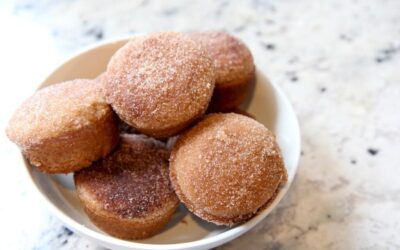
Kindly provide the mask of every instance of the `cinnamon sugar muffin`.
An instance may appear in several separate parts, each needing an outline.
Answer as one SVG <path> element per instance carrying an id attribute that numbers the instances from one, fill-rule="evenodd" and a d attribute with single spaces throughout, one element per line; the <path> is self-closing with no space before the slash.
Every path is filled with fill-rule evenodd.
<path id="1" fill-rule="evenodd" d="M 248 95 L 251 88 L 255 80 L 255 67 L 251 52 L 243 42 L 225 32 L 219 31 L 208 31 L 206 32 L 198 32 L 190 33 L 189 36 L 194 40 L 203 46 L 214 63 L 216 79 L 215 82 L 215 88 L 211 103 L 209 108 L 211 112 L 228 111 L 240 105 Z"/>
<path id="2" fill-rule="evenodd" d="M 38 167 L 41 171 L 49 173 L 68 173 L 88 166 L 94 161 L 107 155 L 118 142 L 118 132 L 115 115 L 103 97 L 98 82 L 94 80 L 78 79 L 49 86 L 38 91 L 21 105 L 16 111 L 9 122 L 6 131 L 7 136 L 21 148 L 22 152 L 32 164 Z"/>
<path id="3" fill-rule="evenodd" d="M 280 150 L 272 133 L 260 123 L 251 118 L 239 114 L 230 113 L 226 114 L 211 114 L 192 128 L 181 135 L 173 148 L 170 160 L 170 177 L 175 191 L 181 201 L 186 205 L 189 210 L 201 218 L 219 225 L 232 225 L 249 220 L 263 209 L 267 207 L 274 198 L 280 185 L 286 182 L 287 176 Z"/>
<path id="4" fill-rule="evenodd" d="M 185 128 L 198 118 L 202 116 L 208 107 L 214 88 L 214 70 L 212 61 L 196 43 L 183 34 L 175 32 L 162 32 L 134 38 L 114 54 L 107 67 L 107 74 L 108 80 L 106 86 L 107 100 L 122 120 L 143 133 L 158 138 L 166 138 L 172 136 Z"/>
<path id="5" fill-rule="evenodd" d="M 159 232 L 168 222 L 178 206 L 179 202 L 170 184 L 168 173 L 168 160 L 169 152 L 163 143 L 142 135 L 123 134 L 121 144 L 117 150 L 104 160 L 96 162 L 92 167 L 84 169 L 76 173 L 74 177 L 78 195 L 86 212 L 93 223 L 106 232 L 116 237 L 126 239 L 141 239 L 149 237 Z"/>

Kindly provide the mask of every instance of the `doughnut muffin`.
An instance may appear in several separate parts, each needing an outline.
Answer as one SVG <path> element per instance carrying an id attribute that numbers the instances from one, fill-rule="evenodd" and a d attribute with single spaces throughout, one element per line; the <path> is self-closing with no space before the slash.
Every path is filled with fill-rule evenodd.
<path id="1" fill-rule="evenodd" d="M 213 61 L 215 68 L 215 89 L 209 108 L 210 112 L 229 111 L 239 106 L 247 97 L 255 80 L 255 67 L 252 55 L 250 51 L 244 43 L 238 39 L 222 31 L 208 31 L 206 32 L 199 32 L 189 33 L 189 36 L 204 47 L 210 57 Z"/>
<path id="2" fill-rule="evenodd" d="M 123 134 L 118 148 L 108 157 L 95 163 L 91 166 L 75 173 L 74 178 L 78 196 L 90 220 L 97 226 L 109 234 L 122 239 L 141 239 L 150 237 L 164 228 L 177 208 L 179 201 L 171 186 L 168 171 L 168 162 L 169 152 L 163 143 L 142 135 Z"/>
<path id="3" fill-rule="evenodd" d="M 205 113 L 211 98 L 214 87 L 214 69 L 212 61 L 196 43 L 183 34 L 174 32 L 162 32 L 134 38 L 115 53 L 108 64 L 107 71 L 106 98 L 121 119 L 142 133 L 161 139 L 175 135 Z"/>
<path id="4" fill-rule="evenodd" d="M 173 147 L 170 159 L 170 176 L 173 187 L 179 198 L 191 212 L 205 220 L 220 225 L 226 225 L 230 226 L 247 221 L 267 207 L 274 198 L 281 184 L 286 182 L 287 176 L 280 150 L 272 133 L 260 123 L 251 118 L 242 115 L 231 113 L 211 114 L 192 128 L 181 135 Z"/>
<path id="5" fill-rule="evenodd" d="M 105 100 L 101 92 L 98 81 L 85 79 L 78 79 L 49 86 L 38 91 L 21 105 L 13 115 L 6 129 L 7 136 L 18 145 L 27 159 L 41 171 L 48 173 L 68 173 L 89 166 L 94 161 L 107 155 L 117 143 L 119 138 L 115 114 Z"/>
<path id="6" fill-rule="evenodd" d="M 117 121 L 118 127 L 120 134 L 122 133 L 126 133 L 130 134 L 131 133 L 133 134 L 137 132 L 134 128 L 126 123 L 118 117 Z M 105 85 L 107 82 L 107 76 L 105 72 L 103 72 L 94 79 L 96 82 L 97 80 L 102 94 L 105 96 Z"/>

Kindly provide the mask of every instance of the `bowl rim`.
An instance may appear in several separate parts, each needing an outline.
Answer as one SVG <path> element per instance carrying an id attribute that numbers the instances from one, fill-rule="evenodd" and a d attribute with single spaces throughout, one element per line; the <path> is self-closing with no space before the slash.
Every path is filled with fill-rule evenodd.
<path id="1" fill-rule="evenodd" d="M 285 104 L 294 116 L 294 127 L 296 131 L 298 144 L 296 145 L 297 151 L 294 160 L 294 166 L 291 170 L 292 174 L 289 174 L 288 182 L 282 187 L 275 199 L 270 206 L 248 221 L 240 225 L 231 228 L 221 233 L 198 240 L 180 243 L 166 244 L 154 244 L 130 241 L 119 239 L 101 232 L 97 232 L 87 227 L 70 217 L 59 209 L 48 198 L 40 189 L 36 184 L 35 180 L 32 173 L 32 167 L 21 153 L 20 155 L 31 183 L 37 192 L 35 192 L 46 205 L 47 208 L 59 219 L 78 234 L 86 236 L 93 240 L 98 241 L 106 245 L 110 245 L 127 248 L 150 250 L 183 249 L 207 247 L 214 247 L 227 242 L 247 232 L 265 218 L 276 206 L 286 194 L 290 187 L 297 172 L 300 157 L 301 147 L 301 136 L 299 122 L 293 107 L 286 96 L 278 86 L 271 82 L 269 83 L 281 101 Z M 88 45 L 66 57 L 46 75 L 37 87 L 36 90 L 40 89 L 47 80 L 51 77 L 53 73 L 61 68 L 66 64 L 83 54 L 101 47 L 117 43 L 128 42 L 131 38 L 142 34 L 135 34 L 108 39 Z M 257 72 L 264 72 L 258 69 Z"/>

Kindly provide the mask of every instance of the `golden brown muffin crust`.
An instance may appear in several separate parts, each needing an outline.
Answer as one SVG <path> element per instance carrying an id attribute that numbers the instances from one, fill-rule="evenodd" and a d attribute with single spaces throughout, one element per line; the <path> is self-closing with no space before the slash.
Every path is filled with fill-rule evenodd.
<path id="1" fill-rule="evenodd" d="M 195 42 L 180 33 L 172 32 L 163 32 L 135 38 L 117 51 L 110 61 L 107 70 L 108 81 L 106 87 L 107 99 L 114 109 L 123 120 L 140 131 L 147 134 L 161 138 L 165 138 L 181 130 L 205 112 L 212 95 L 214 87 L 214 70 L 212 62 Z"/>
<path id="2" fill-rule="evenodd" d="M 216 88 L 221 88 L 246 83 L 254 77 L 255 67 L 251 52 L 243 42 L 227 33 L 222 31 L 208 31 L 204 32 L 198 32 L 190 33 L 189 36 L 197 42 L 199 42 L 206 50 L 209 56 L 213 61 L 215 68 L 215 72 L 216 78 L 215 82 Z"/>
<path id="3" fill-rule="evenodd" d="M 217 224 L 230 225 L 248 220 L 256 214 L 260 208 L 272 198 L 279 185 L 286 181 L 286 172 L 281 154 L 272 133 L 261 124 L 250 118 L 237 114 L 230 113 L 228 114 L 211 114 L 191 129 L 181 135 L 173 148 L 170 160 L 170 175 L 173 186 L 180 200 L 193 212 L 200 217 Z"/>
<path id="4" fill-rule="evenodd" d="M 32 144 L 21 148 L 23 153 L 29 160 L 32 164 L 39 168 L 42 172 L 51 173 L 69 173 L 91 165 L 90 164 L 94 161 L 106 156 L 117 144 L 119 138 L 116 118 L 114 113 L 110 112 L 94 126 L 86 126 L 76 131 L 66 133 L 61 137 L 57 137 L 43 140 L 38 143 Z"/>
<path id="5" fill-rule="evenodd" d="M 225 32 L 219 31 L 209 31 L 205 32 L 199 32 L 189 33 L 189 37 L 190 37 L 204 47 L 210 57 L 213 61 L 215 68 L 215 77 L 216 75 L 215 87 L 211 102 L 209 106 L 209 111 L 214 112 L 222 111 L 226 112 L 242 104 L 248 95 L 255 83 L 255 67 L 252 55 L 250 51 L 244 43 L 238 39 Z"/>
<path id="6" fill-rule="evenodd" d="M 173 190 L 169 179 L 168 166 L 169 151 L 165 148 L 165 144 L 143 135 L 123 134 L 120 146 L 110 156 L 103 160 L 95 163 L 92 167 L 84 169 L 75 173 L 74 178 L 78 194 L 86 212 L 93 223 L 106 232 L 119 238 L 128 239 L 140 239 L 149 237 L 160 231 L 168 222 L 178 206 L 179 201 Z"/>
<path id="7" fill-rule="evenodd" d="M 79 79 L 55 84 L 38 91 L 21 105 L 14 114 L 9 122 L 6 132 L 9 138 L 17 144 L 29 161 L 43 172 L 52 173 L 68 173 L 88 166 L 94 161 L 107 155 L 118 142 L 118 130 L 116 117 L 110 106 L 106 103 L 105 98 L 101 91 L 101 83 L 95 80 Z"/>
<path id="8" fill-rule="evenodd" d="M 170 199 L 177 199 L 171 186 L 168 174 L 168 161 L 169 153 L 166 149 L 164 143 L 139 135 L 132 135 L 124 134 L 119 148 L 107 158 L 101 161 L 94 163 L 92 167 L 81 170 L 75 175 L 75 179 L 78 184 L 87 191 L 91 193 L 98 203 L 104 204 L 103 209 L 122 218 L 127 218 L 140 217 L 159 209 Z"/>
<path id="9" fill-rule="evenodd" d="M 88 79 L 79 79 L 57 84 L 39 90 L 22 104 L 16 111 L 9 122 L 6 132 L 10 139 L 19 144 L 33 144 L 39 141 L 60 136 L 66 132 L 76 131 L 88 125 L 96 122 L 106 116 L 111 112 L 111 108 L 105 101 L 103 95 L 99 94 L 101 90 L 98 87 L 98 83 Z"/>

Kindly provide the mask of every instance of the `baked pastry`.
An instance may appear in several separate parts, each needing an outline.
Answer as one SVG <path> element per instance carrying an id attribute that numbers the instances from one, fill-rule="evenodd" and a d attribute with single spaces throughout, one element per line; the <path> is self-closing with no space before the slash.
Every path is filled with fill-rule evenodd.
<path id="1" fill-rule="evenodd" d="M 168 162 L 169 152 L 163 143 L 142 135 L 124 134 L 121 137 L 121 144 L 109 157 L 95 163 L 91 166 L 75 173 L 74 178 L 79 198 L 87 214 L 93 223 L 101 229 L 113 236 L 124 239 L 141 239 L 149 237 L 159 232 L 168 222 L 178 206 L 179 201 L 171 186 L 168 173 Z"/>
<path id="2" fill-rule="evenodd" d="M 255 80 L 255 66 L 253 60 L 252 54 L 245 44 L 238 39 L 225 32 L 219 31 L 208 31 L 206 32 L 199 32 L 189 33 L 189 36 L 194 40 L 202 45 L 206 50 L 209 57 L 213 60 L 215 68 L 215 87 L 213 96 L 209 108 L 210 112 L 228 111 L 239 106 L 247 98 Z"/>
<path id="3" fill-rule="evenodd" d="M 94 161 L 107 155 L 117 143 L 119 138 L 115 115 L 110 106 L 105 102 L 97 81 L 85 79 L 78 79 L 52 85 L 38 91 L 21 105 L 13 115 L 6 130 L 8 137 L 20 147 L 23 153 L 33 165 L 37 166 L 41 171 L 49 173 L 68 173 L 89 166 Z"/>
<path id="4" fill-rule="evenodd" d="M 122 120 L 143 133 L 158 138 L 166 138 L 172 136 L 185 128 L 205 113 L 211 98 L 214 87 L 214 68 L 211 60 L 197 44 L 185 35 L 175 32 L 163 32 L 134 38 L 114 54 L 107 67 L 107 74 L 108 80 L 106 86 L 107 100 Z"/>
<path id="5" fill-rule="evenodd" d="M 275 196 L 281 184 L 286 182 L 287 176 L 280 150 L 272 133 L 261 124 L 253 119 L 242 115 L 231 113 L 211 114 L 192 128 L 181 135 L 173 148 L 170 159 L 170 178 L 175 191 L 179 198 L 189 210 L 204 220 L 220 225 L 232 225 L 249 220 L 267 206 Z"/>
<path id="6" fill-rule="evenodd" d="M 118 126 L 120 133 L 136 133 L 135 129 L 134 128 L 130 126 L 122 120 L 118 118 L 117 120 Z M 97 81 L 100 88 L 101 92 L 105 99 L 105 85 L 107 82 L 107 76 L 105 72 L 103 72 L 94 79 L 96 81 Z"/>

